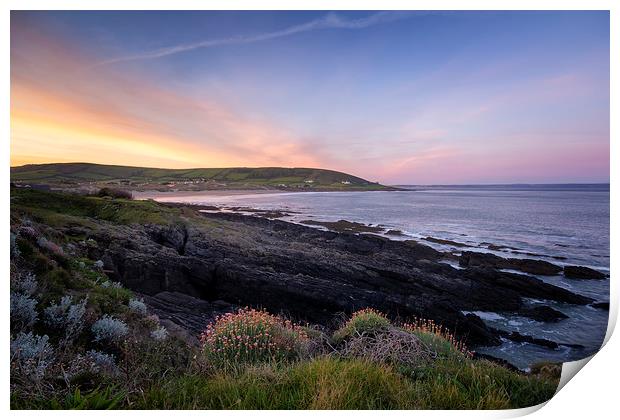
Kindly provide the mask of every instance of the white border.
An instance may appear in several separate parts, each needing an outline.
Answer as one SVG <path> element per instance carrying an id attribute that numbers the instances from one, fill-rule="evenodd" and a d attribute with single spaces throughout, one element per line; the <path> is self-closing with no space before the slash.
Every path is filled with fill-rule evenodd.
<path id="1" fill-rule="evenodd" d="M 354 1 L 336 0 L 298 0 L 294 2 L 278 0 L 212 0 L 208 1 L 188 0 L 67 0 L 63 1 L 27 0 L 18 1 L 10 0 L 4 2 L 0 23 L 2 58 L 2 97 L 0 125 L 4 139 L 1 159 L 6 163 L 0 167 L 3 179 L 3 198 L 0 217 L 6 224 L 9 219 L 9 193 L 8 189 L 10 158 L 9 148 L 10 128 L 9 102 L 10 98 L 9 43 L 10 10 L 193 10 L 205 9 L 220 10 L 469 10 L 611 10 L 611 115 L 618 115 L 618 83 L 620 48 L 619 37 L 620 17 L 618 2 L 602 0 L 579 1 L 535 0 L 506 0 L 502 1 L 482 0 L 471 1 L 455 0 L 420 1 L 386 0 L 379 1 L 361 0 Z M 584 418 L 608 418 L 609 414 L 617 411 L 616 383 L 619 370 L 617 357 L 619 346 L 617 337 L 609 337 L 617 318 L 618 302 L 617 281 L 612 280 L 611 295 L 612 307 L 606 345 L 592 360 L 587 368 L 563 388 L 542 410 L 536 411 L 539 407 L 527 409 L 503 411 L 465 411 L 449 412 L 441 411 L 405 412 L 392 411 L 379 414 L 396 418 L 408 418 L 419 415 L 428 418 L 511 418 L 535 412 L 533 418 L 553 417 Z M 9 410 L 8 340 L 8 288 L 5 281 L 4 300 L 5 314 L 0 321 L 3 325 L 2 363 L 3 379 L 2 403 L 5 410 Z M 617 195 L 618 125 L 612 118 L 611 135 L 611 214 L 617 214 L 619 210 Z M 291 412 L 212 412 L 208 413 L 174 412 L 175 416 L 199 415 L 220 418 L 237 418 L 251 415 L 258 418 L 289 417 Z M 360 419 L 377 417 L 377 412 L 295 412 L 294 415 L 303 418 L 319 416 L 337 417 L 352 414 Z M 617 257 L 614 253 L 616 249 L 618 225 L 613 217 L 611 223 L 611 272 L 615 273 Z M 0 235 L 1 256 L 4 268 L 4 278 L 8 280 L 8 235 Z M 167 412 L 146 412 L 127 411 L 114 413 L 115 416 L 125 417 L 168 416 Z M 105 416 L 107 413 L 45 412 L 51 418 L 63 418 L 77 416 Z M 580 364 L 574 362 L 564 368 L 563 379 Z M 35 412 L 10 412 L 11 416 L 19 417 L 39 415 Z"/>

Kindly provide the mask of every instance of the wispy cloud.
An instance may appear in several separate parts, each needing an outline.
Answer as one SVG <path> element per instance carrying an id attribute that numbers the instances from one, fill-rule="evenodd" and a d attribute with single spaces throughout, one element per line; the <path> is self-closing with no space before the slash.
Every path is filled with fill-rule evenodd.
<path id="1" fill-rule="evenodd" d="M 87 71 L 76 71 L 92 61 L 92 56 L 85 54 L 52 33 L 25 26 L 12 28 L 12 38 L 21 46 L 12 51 L 11 86 L 11 158 L 13 164 L 72 161 L 90 161 L 98 163 L 131 164 L 137 162 L 145 166 L 162 167 L 296 166 L 317 167 L 323 166 L 322 152 L 314 145 L 302 142 L 298 135 L 277 121 L 253 113 L 249 110 L 204 97 L 197 98 L 159 85 L 145 75 L 101 66 Z"/>
<path id="2" fill-rule="evenodd" d="M 391 22 L 409 17 L 412 12 L 399 12 L 385 11 L 376 13 L 364 18 L 356 19 L 346 19 L 334 13 L 329 13 L 322 17 L 305 23 L 289 27 L 278 31 L 262 33 L 248 36 L 239 36 L 226 38 L 206 40 L 189 44 L 183 44 L 105 60 L 96 64 L 98 65 L 105 65 L 122 62 L 150 59 L 155 59 L 179 53 L 199 49 L 228 45 L 233 45 L 255 43 L 284 37 L 300 33 L 324 29 L 360 29 Z"/>

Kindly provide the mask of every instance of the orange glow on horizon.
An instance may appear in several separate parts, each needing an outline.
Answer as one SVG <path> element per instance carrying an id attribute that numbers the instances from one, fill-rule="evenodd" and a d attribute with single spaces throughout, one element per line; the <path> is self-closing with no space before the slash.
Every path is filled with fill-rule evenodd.
<path id="1" fill-rule="evenodd" d="M 163 89 L 143 76 L 126 73 L 119 74 L 107 69 L 88 67 L 94 60 L 65 44 L 27 28 L 18 28 L 19 35 L 30 40 L 31 51 L 18 51 L 12 57 L 11 80 L 11 165 L 58 162 L 83 162 L 173 168 L 253 166 L 321 166 L 314 152 L 300 144 L 291 133 L 266 121 L 245 116 L 240 110 L 233 110 L 225 105 L 197 99 L 172 91 Z"/>

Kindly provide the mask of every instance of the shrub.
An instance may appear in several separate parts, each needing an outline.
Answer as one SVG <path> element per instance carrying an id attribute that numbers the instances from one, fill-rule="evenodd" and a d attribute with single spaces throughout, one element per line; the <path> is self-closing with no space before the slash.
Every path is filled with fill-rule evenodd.
<path id="1" fill-rule="evenodd" d="M 464 356 L 471 359 L 473 352 L 469 351 L 463 341 L 458 339 L 449 331 L 441 325 L 434 322 L 434 321 L 421 318 L 414 318 L 413 322 L 403 324 L 404 329 L 417 335 L 422 341 L 439 355 L 448 357 L 453 356 Z"/>
<path id="2" fill-rule="evenodd" d="M 37 240 L 37 246 L 41 249 L 48 252 L 52 255 L 59 257 L 65 257 L 65 254 L 62 248 L 54 242 L 50 241 L 43 237 L 39 237 Z"/>
<path id="3" fill-rule="evenodd" d="M 11 331 L 21 331 L 33 325 L 36 321 L 38 317 L 36 309 L 37 301 L 27 295 L 15 292 L 10 292 L 10 313 Z"/>
<path id="4" fill-rule="evenodd" d="M 337 353 L 343 357 L 356 358 L 362 358 L 373 362 L 393 364 L 399 367 L 411 368 L 425 364 L 431 360 L 432 354 L 424 343 L 416 335 L 398 328 L 390 327 L 372 334 L 368 334 L 354 335 L 343 342 L 342 347 Z"/>
<path id="5" fill-rule="evenodd" d="M 92 325 L 91 329 L 94 335 L 94 339 L 99 342 L 116 343 L 120 342 L 128 333 L 128 326 L 122 321 L 106 315 L 99 319 Z"/>
<path id="6" fill-rule="evenodd" d="M 98 314 L 110 314 L 125 312 L 127 309 L 124 305 L 128 304 L 133 295 L 131 291 L 122 287 L 110 287 L 110 282 L 108 282 L 109 287 L 106 288 L 101 285 L 97 285 L 89 292 L 89 300 L 93 308 L 97 310 Z"/>
<path id="7" fill-rule="evenodd" d="M 10 258 L 12 259 L 17 258 L 19 257 L 21 253 L 16 241 L 17 238 L 15 234 L 11 232 L 10 235 Z"/>
<path id="8" fill-rule="evenodd" d="M 203 353 L 211 364 L 220 368 L 236 368 L 242 365 L 271 362 L 276 363 L 300 359 L 305 352 L 305 347 L 308 342 L 308 336 L 302 328 L 285 319 L 270 314 L 264 311 L 246 308 L 234 313 L 229 313 L 223 316 L 217 317 L 214 323 L 209 324 L 201 336 L 201 341 L 203 348 Z"/>
<path id="9" fill-rule="evenodd" d="M 94 350 L 91 350 L 86 353 L 86 358 L 92 362 L 92 369 L 95 373 L 99 373 L 114 374 L 118 373 L 118 368 L 115 362 L 114 356 L 103 352 Z"/>
<path id="10" fill-rule="evenodd" d="M 31 258 L 35 253 L 35 249 L 33 245 L 26 239 L 18 235 L 15 240 L 15 245 L 19 254 L 23 259 L 27 261 L 31 259 Z"/>
<path id="11" fill-rule="evenodd" d="M 147 308 L 143 301 L 143 299 L 130 299 L 128 306 L 131 312 L 141 316 L 145 316 L 147 313 Z"/>
<path id="12" fill-rule="evenodd" d="M 97 194 L 100 197 L 108 197 L 120 199 L 126 199 L 130 200 L 134 198 L 131 192 L 124 190 L 106 187 L 103 188 L 101 188 Z"/>
<path id="13" fill-rule="evenodd" d="M 44 310 L 44 319 L 46 324 L 51 327 L 64 332 L 64 342 L 67 343 L 73 340 L 82 331 L 84 324 L 84 316 L 86 309 L 87 299 L 83 299 L 78 304 L 72 304 L 72 300 L 71 296 L 63 296 L 59 304 L 53 303 Z"/>
<path id="14" fill-rule="evenodd" d="M 121 283 L 119 282 L 112 282 L 108 280 L 105 280 L 102 284 L 101 282 L 101 287 L 105 288 L 118 289 L 122 288 L 123 287 Z"/>
<path id="15" fill-rule="evenodd" d="M 36 292 L 38 285 L 35 274 L 28 272 L 21 272 L 15 273 L 11 272 L 11 283 L 10 287 L 12 291 L 28 296 L 32 296 Z"/>
<path id="16" fill-rule="evenodd" d="M 22 237 L 36 240 L 39 236 L 39 234 L 32 226 L 24 225 L 23 223 L 23 225 L 19 227 L 17 234 Z"/>
<path id="17" fill-rule="evenodd" d="M 151 332 L 150 336 L 156 341 L 164 341 L 168 336 L 168 332 L 166 328 L 162 326 L 160 326 L 160 327 Z"/>
<path id="18" fill-rule="evenodd" d="M 354 336 L 374 334 L 378 332 L 387 330 L 391 325 L 390 321 L 382 313 L 370 308 L 365 308 L 352 314 L 351 318 L 338 330 L 333 334 L 333 339 L 336 344 L 340 344 L 345 340 Z"/>
<path id="19" fill-rule="evenodd" d="M 54 356 L 53 347 L 48 343 L 49 339 L 47 335 L 42 336 L 34 335 L 32 332 L 26 333 L 21 332 L 16 337 L 11 339 L 10 347 L 11 355 L 11 369 L 13 373 L 35 382 L 42 380 L 49 365 L 53 362 Z"/>

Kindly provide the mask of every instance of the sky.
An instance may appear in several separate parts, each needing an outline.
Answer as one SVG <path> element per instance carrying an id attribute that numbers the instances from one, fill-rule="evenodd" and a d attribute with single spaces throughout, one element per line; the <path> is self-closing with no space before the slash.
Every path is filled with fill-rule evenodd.
<path id="1" fill-rule="evenodd" d="M 417 12 L 381 12 L 303 11 L 291 12 L 137 11 L 11 12 L 11 164 L 81 162 L 172 168 L 256 166 L 317 167 L 342 171 L 386 184 L 557 183 L 569 182 L 609 182 L 610 109 L 609 80 L 609 15 L 607 11 Z"/>

